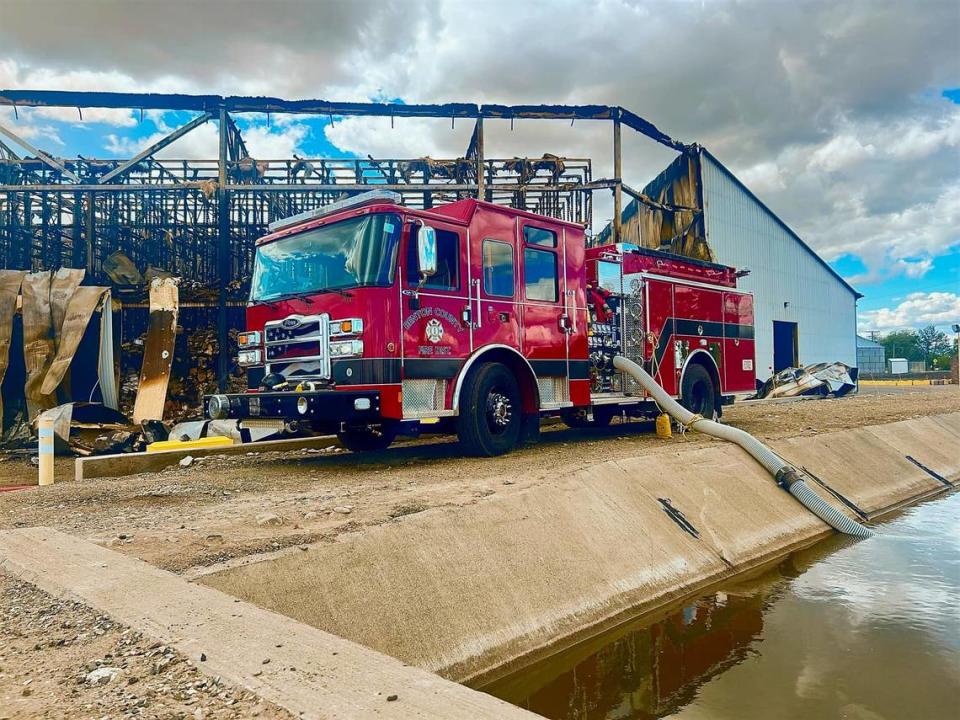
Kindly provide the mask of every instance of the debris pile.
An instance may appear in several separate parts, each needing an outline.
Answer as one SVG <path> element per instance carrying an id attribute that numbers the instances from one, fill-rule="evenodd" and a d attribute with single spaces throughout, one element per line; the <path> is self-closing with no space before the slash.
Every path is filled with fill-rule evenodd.
<path id="1" fill-rule="evenodd" d="M 755 398 L 779 398 L 810 395 L 825 397 L 831 395 L 835 397 L 843 396 L 856 388 L 858 369 L 836 361 L 836 363 L 820 363 L 800 368 L 787 368 L 774 375 L 761 386 Z"/>

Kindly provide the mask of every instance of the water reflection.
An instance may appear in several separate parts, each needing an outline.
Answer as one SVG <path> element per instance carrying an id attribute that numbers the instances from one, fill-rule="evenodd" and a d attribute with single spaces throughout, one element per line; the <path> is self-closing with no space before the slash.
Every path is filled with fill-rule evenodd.
<path id="1" fill-rule="evenodd" d="M 960 693 L 960 493 L 916 507 L 883 526 L 876 538 L 856 544 L 838 536 L 786 559 L 775 568 L 752 579 L 738 580 L 656 618 L 648 618 L 572 649 L 483 689 L 541 715 L 558 720 L 681 718 L 851 718 L 864 720 L 955 717 Z"/>

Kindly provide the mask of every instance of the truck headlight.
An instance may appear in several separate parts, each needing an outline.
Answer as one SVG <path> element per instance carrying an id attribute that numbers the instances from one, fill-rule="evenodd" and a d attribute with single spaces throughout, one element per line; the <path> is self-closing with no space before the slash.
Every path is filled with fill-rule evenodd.
<path id="1" fill-rule="evenodd" d="M 211 395 L 208 401 L 208 414 L 211 419 L 224 419 L 228 417 L 229 413 L 229 398 L 225 395 Z"/>
<path id="2" fill-rule="evenodd" d="M 330 343 L 330 354 L 331 358 L 363 355 L 363 342 L 359 340 L 351 340 L 349 341 L 334 342 Z"/>
<path id="3" fill-rule="evenodd" d="M 238 354 L 238 364 L 241 366 L 251 366 L 260 365 L 262 362 L 262 352 L 259 348 L 251 350 L 241 350 Z"/>
<path id="4" fill-rule="evenodd" d="M 351 319 L 346 319 L 330 322 L 330 335 L 336 337 L 336 336 L 359 335 L 363 333 L 363 323 L 362 319 L 356 318 Z"/>
<path id="5" fill-rule="evenodd" d="M 261 333 L 258 331 L 239 333 L 237 339 L 238 346 L 242 349 L 259 346 L 261 343 Z"/>

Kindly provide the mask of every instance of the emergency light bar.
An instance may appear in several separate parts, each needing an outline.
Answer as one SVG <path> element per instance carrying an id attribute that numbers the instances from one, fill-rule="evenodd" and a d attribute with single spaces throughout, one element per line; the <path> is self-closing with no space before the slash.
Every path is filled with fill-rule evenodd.
<path id="1" fill-rule="evenodd" d="M 268 231 L 272 233 L 282 229 L 344 210 L 374 203 L 380 203 L 401 204 L 402 198 L 400 194 L 395 192 L 382 190 L 371 190 L 315 209 L 309 210 L 268 224 Z"/>

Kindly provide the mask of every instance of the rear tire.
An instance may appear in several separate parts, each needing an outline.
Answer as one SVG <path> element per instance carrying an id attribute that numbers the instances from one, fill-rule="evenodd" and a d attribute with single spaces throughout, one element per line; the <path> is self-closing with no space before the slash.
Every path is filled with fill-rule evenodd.
<path id="1" fill-rule="evenodd" d="M 516 446 L 520 437 L 522 421 L 522 412 L 520 391 L 516 378 L 504 365 L 497 363 L 483 363 L 467 377 L 460 395 L 460 413 L 457 419 L 457 434 L 462 447 L 466 454 L 484 457 L 501 455 L 510 451 Z"/>
<path id="2" fill-rule="evenodd" d="M 337 436 L 340 441 L 347 449 L 357 453 L 383 450 L 390 446 L 397 436 L 397 429 L 390 424 L 384 423 L 378 426 L 371 425 L 348 427 L 337 432 Z"/>
<path id="3" fill-rule="evenodd" d="M 701 364 L 690 364 L 684 374 L 681 389 L 681 404 L 689 411 L 709 419 L 715 418 L 717 410 L 717 401 L 718 391 L 709 372 Z"/>

